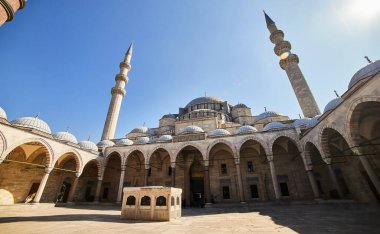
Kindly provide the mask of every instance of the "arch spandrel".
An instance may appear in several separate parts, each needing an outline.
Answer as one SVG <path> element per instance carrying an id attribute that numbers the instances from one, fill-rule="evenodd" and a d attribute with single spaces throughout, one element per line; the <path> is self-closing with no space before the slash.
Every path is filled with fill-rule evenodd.
<path id="1" fill-rule="evenodd" d="M 91 159 L 89 160 L 85 162 L 84 161 L 83 168 L 81 171 L 81 175 L 83 171 L 86 166 L 92 163 L 96 163 L 95 164 L 97 168 L 97 176 L 98 178 L 102 176 L 102 165 L 100 161 L 96 159 Z"/>
<path id="2" fill-rule="evenodd" d="M 191 146 L 198 150 L 201 154 L 204 161 L 207 162 L 206 157 L 207 152 L 207 148 L 206 147 L 199 144 L 198 144 L 191 142 L 184 142 L 178 146 L 178 148 L 173 156 L 174 157 L 175 157 L 173 161 L 175 162 L 177 159 L 179 153 L 185 148 L 189 146 Z"/>
<path id="3" fill-rule="evenodd" d="M 280 132 L 276 134 L 269 140 L 268 144 L 268 148 L 270 149 L 271 154 L 273 154 L 273 146 L 276 141 L 277 140 L 282 137 L 284 137 L 290 140 L 294 143 L 297 148 L 298 151 L 301 152 L 302 152 L 302 147 L 299 142 L 299 138 L 297 134 L 294 132 L 291 133 L 287 132 Z"/>

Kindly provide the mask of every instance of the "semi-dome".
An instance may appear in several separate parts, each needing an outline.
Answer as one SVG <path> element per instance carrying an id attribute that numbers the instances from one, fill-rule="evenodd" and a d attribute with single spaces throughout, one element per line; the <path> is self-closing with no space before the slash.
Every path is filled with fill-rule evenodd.
<path id="1" fill-rule="evenodd" d="M 47 123 L 37 117 L 22 117 L 24 118 L 19 118 L 15 120 L 11 121 L 11 124 L 18 127 L 21 127 L 33 129 L 46 133 L 51 134 L 51 132 L 50 128 Z"/>
<path id="2" fill-rule="evenodd" d="M 245 104 L 241 103 L 236 104 L 238 105 L 233 106 L 233 109 L 244 108 L 248 108 Z"/>
<path id="3" fill-rule="evenodd" d="M 296 128 L 305 127 L 307 126 L 311 119 L 309 118 L 302 118 L 300 119 L 296 119 L 291 125 L 292 128 Z"/>
<path id="4" fill-rule="evenodd" d="M 373 76 L 379 72 L 380 72 L 380 60 L 378 60 L 364 67 L 355 73 L 353 77 L 351 79 L 348 88 L 349 89 L 352 87 L 361 80 Z"/>
<path id="5" fill-rule="evenodd" d="M 258 131 L 256 128 L 249 125 L 243 125 L 245 126 L 241 126 L 236 132 L 236 134 L 249 134 L 254 133 Z"/>
<path id="6" fill-rule="evenodd" d="M 67 131 L 63 132 L 64 131 L 60 132 L 57 132 L 52 135 L 54 139 L 65 142 L 70 142 L 75 144 L 79 143 L 78 142 L 75 136 Z"/>
<path id="7" fill-rule="evenodd" d="M 281 129 L 285 128 L 287 127 L 283 124 L 279 122 L 275 121 L 273 122 L 271 122 L 266 125 L 263 129 L 263 131 L 269 131 Z"/>
<path id="8" fill-rule="evenodd" d="M 3 111 L 5 110 L 0 107 L 0 118 L 5 119 L 7 119 L 7 116 L 5 111 Z"/>
<path id="9" fill-rule="evenodd" d="M 148 130 L 148 128 L 144 126 L 139 127 L 135 128 L 129 133 L 140 133 L 145 134 Z"/>
<path id="10" fill-rule="evenodd" d="M 197 104 L 204 103 L 223 103 L 224 101 L 223 99 L 216 97 L 209 96 L 205 96 L 203 97 L 199 97 L 195 99 L 194 99 L 187 104 L 186 107 Z"/>
<path id="11" fill-rule="evenodd" d="M 147 137 L 138 137 L 136 141 L 133 143 L 138 144 L 145 144 L 149 143 L 149 138 Z"/>
<path id="12" fill-rule="evenodd" d="M 158 142 L 171 142 L 173 138 L 172 137 L 171 135 L 163 135 L 159 137 L 157 141 Z"/>
<path id="13" fill-rule="evenodd" d="M 191 126 L 188 126 L 180 130 L 179 134 L 183 134 L 198 133 L 203 133 L 204 131 L 203 129 L 199 127 L 194 125 L 189 125 Z"/>
<path id="14" fill-rule="evenodd" d="M 175 119 L 176 118 L 174 114 L 169 114 L 171 113 L 167 114 L 166 114 L 162 116 L 162 119 L 165 118 Z"/>
<path id="15" fill-rule="evenodd" d="M 335 98 L 328 103 L 325 107 L 324 109 L 324 113 L 325 113 L 334 109 L 344 100 L 340 97 L 336 97 L 338 98 Z"/>
<path id="16" fill-rule="evenodd" d="M 103 149 L 101 148 L 111 147 L 109 146 L 114 146 L 115 144 L 113 141 L 109 140 L 104 140 L 100 141 L 97 145 L 97 147 Z"/>
<path id="17" fill-rule="evenodd" d="M 126 146 L 133 145 L 133 141 L 129 139 L 125 138 L 123 139 L 121 139 L 116 142 L 116 145 L 122 145 Z"/>
<path id="18" fill-rule="evenodd" d="M 212 137 L 215 136 L 215 137 L 218 136 L 228 136 L 232 134 L 228 131 L 224 129 L 216 129 L 211 131 L 207 134 Z"/>
<path id="19" fill-rule="evenodd" d="M 81 148 L 87 150 L 98 151 L 98 148 L 95 143 L 92 142 L 88 140 L 87 141 L 85 140 L 86 141 L 81 141 L 78 143 L 80 147 Z"/>
<path id="20" fill-rule="evenodd" d="M 262 113 L 257 116 L 256 115 L 255 122 L 257 122 L 263 119 L 270 117 L 275 117 L 283 115 L 279 113 L 274 111 L 266 111 Z"/>
<path id="21" fill-rule="evenodd" d="M 317 115 L 312 118 L 310 120 L 307 125 L 307 128 L 311 128 L 315 126 L 318 122 L 319 119 L 321 115 Z"/>

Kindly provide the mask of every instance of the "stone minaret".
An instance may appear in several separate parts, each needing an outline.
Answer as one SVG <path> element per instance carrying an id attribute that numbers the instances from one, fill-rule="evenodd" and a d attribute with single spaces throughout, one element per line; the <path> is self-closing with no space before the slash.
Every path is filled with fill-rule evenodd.
<path id="1" fill-rule="evenodd" d="M 26 3 L 26 0 L 0 0 L 0 26 L 4 24 L 6 22 L 12 21 L 14 17 L 15 12 L 19 10 L 24 8 Z"/>
<path id="2" fill-rule="evenodd" d="M 298 65 L 299 59 L 297 55 L 291 53 L 291 45 L 289 41 L 284 41 L 284 35 L 283 31 L 277 29 L 274 21 L 264 12 L 266 21 L 267 27 L 271 34 L 270 37 L 271 42 L 275 45 L 274 51 L 276 55 L 280 57 L 280 67 L 285 70 L 293 88 L 299 103 L 304 116 L 310 118 L 320 114 L 320 110 L 308 85 Z"/>
<path id="3" fill-rule="evenodd" d="M 110 103 L 105 123 L 101 140 L 105 140 L 114 139 L 114 136 L 118 119 L 120 109 L 122 100 L 126 93 L 125 88 L 126 83 L 128 83 L 128 73 L 131 69 L 130 63 L 132 55 L 133 43 L 132 43 L 129 48 L 125 56 L 124 60 L 120 64 L 120 70 L 119 74 L 117 74 L 115 79 L 116 83 L 114 87 L 111 90 L 112 97 Z"/>

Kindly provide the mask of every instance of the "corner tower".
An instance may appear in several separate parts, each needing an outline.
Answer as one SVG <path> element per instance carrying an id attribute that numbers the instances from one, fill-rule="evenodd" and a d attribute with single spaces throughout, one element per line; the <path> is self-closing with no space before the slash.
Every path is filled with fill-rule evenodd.
<path id="1" fill-rule="evenodd" d="M 275 44 L 274 51 L 276 55 L 280 57 L 280 67 L 285 70 L 290 81 L 304 116 L 310 118 L 320 114 L 320 110 L 308 85 L 298 65 L 299 59 L 297 55 L 291 53 L 291 45 L 289 41 L 284 41 L 284 35 L 283 31 L 277 29 L 274 21 L 264 12 L 267 27 L 270 32 L 270 39 L 273 44 Z"/>
<path id="2" fill-rule="evenodd" d="M 111 93 L 112 97 L 110 103 L 103 131 L 101 140 L 105 140 L 114 139 L 114 136 L 117 124 L 120 109 L 122 100 L 126 93 L 125 86 L 128 82 L 128 73 L 131 69 L 131 63 L 130 65 L 131 60 L 133 47 L 133 43 L 132 42 L 126 54 L 124 60 L 120 64 L 120 72 L 116 76 L 115 80 L 116 82 L 115 86 L 111 89 Z"/>

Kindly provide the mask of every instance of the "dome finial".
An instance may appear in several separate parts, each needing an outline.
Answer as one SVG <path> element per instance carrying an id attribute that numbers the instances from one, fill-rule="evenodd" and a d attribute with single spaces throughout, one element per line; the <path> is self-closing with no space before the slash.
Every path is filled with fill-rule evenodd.
<path id="1" fill-rule="evenodd" d="M 69 132 L 70 127 L 69 126 L 66 128 L 66 132 Z"/>
<path id="2" fill-rule="evenodd" d="M 299 113 L 299 119 L 302 119 L 301 115 Z"/>
<path id="3" fill-rule="evenodd" d="M 146 125 L 146 122 L 143 122 L 143 127 L 147 126 Z"/>
<path id="4" fill-rule="evenodd" d="M 338 99 L 339 97 L 340 99 L 340 96 L 335 89 L 334 92 Z"/>
<path id="5" fill-rule="evenodd" d="M 36 116 L 35 117 L 35 118 L 39 118 L 40 114 L 40 112 L 38 112 Z"/>
<path id="6" fill-rule="evenodd" d="M 372 62 L 369 58 L 368 56 L 364 56 L 365 60 L 366 59 L 369 64 L 373 63 Z"/>
<path id="7" fill-rule="evenodd" d="M 265 106 L 264 108 L 265 112 L 267 112 L 267 108 Z"/>
<path id="8" fill-rule="evenodd" d="M 87 141 L 90 141 L 90 136 L 89 134 Z"/>

